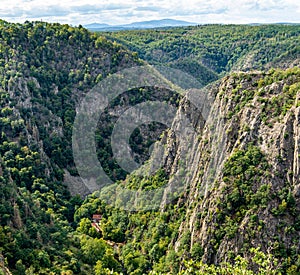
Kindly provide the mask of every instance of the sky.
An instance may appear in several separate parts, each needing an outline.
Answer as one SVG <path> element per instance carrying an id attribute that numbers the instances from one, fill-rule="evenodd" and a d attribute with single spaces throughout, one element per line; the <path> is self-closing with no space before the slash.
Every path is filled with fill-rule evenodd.
<path id="1" fill-rule="evenodd" d="M 52 22 L 67 23 L 73 25 L 96 23 L 94 22 L 115 25 L 150 20 L 169 18 L 198 23 L 255 23 L 300 22 L 300 0 L 238 0 L 240 1 L 229 0 L 153 0 L 81 0 L 0 0 L 0 18 L 10 22 L 20 22 L 36 20 L 40 20 Z"/>

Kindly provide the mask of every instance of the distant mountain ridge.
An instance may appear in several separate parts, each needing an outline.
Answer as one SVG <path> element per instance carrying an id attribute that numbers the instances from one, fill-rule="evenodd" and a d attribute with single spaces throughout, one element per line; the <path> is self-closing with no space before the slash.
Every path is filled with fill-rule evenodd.
<path id="1" fill-rule="evenodd" d="M 102 23 L 101 24 L 99 23 L 92 23 L 84 26 L 88 29 L 91 28 L 89 29 L 98 28 L 102 28 L 111 27 L 111 25 Z"/>
<path id="2" fill-rule="evenodd" d="M 92 31 L 116 31 L 120 30 L 141 29 L 147 29 L 156 28 L 171 27 L 188 26 L 192 26 L 197 25 L 197 23 L 171 19 L 163 19 L 161 20 L 152 20 L 148 21 L 134 22 L 129 24 L 117 25 L 111 25 L 100 23 L 94 23 L 85 25 L 83 26 Z"/>

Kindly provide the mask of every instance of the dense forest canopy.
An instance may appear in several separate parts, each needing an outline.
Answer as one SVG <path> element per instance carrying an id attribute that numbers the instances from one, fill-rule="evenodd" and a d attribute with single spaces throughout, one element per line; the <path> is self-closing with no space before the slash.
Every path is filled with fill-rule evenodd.
<path id="1" fill-rule="evenodd" d="M 186 27 L 167 29 L 145 30 L 125 31 L 108 33 L 107 36 L 125 45 L 132 51 L 137 52 L 142 59 L 146 60 L 152 64 L 157 64 L 162 63 L 188 72 L 196 77 L 206 84 L 216 79 L 218 76 L 223 75 L 233 70 L 266 69 L 273 67 L 287 68 L 293 62 L 299 58 L 299 26 L 273 25 L 262 25 L 258 26 L 242 25 L 202 25 L 195 27 Z M 295 65 L 299 64 L 299 59 Z"/>

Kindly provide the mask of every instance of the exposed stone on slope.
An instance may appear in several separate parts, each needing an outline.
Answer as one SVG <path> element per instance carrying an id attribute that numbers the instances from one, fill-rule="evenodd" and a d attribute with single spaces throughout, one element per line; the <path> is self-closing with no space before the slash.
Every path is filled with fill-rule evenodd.
<path id="1" fill-rule="evenodd" d="M 203 261 L 218 263 L 230 257 L 230 253 L 237 254 L 242 253 L 247 256 L 249 247 L 261 246 L 264 252 L 278 253 L 278 245 L 287 250 L 291 248 L 299 254 L 300 242 L 300 231 L 293 229 L 298 223 L 297 214 L 300 210 L 300 187 L 299 168 L 300 124 L 299 89 L 293 101 L 292 105 L 287 111 L 277 115 L 275 103 L 278 97 L 286 92 L 285 86 L 299 83 L 299 73 L 294 76 L 289 76 L 283 80 L 273 81 L 262 88 L 257 88 L 257 83 L 266 77 L 265 73 L 255 72 L 246 74 L 242 73 L 225 78 L 216 86 L 210 90 L 211 95 L 218 94 L 211 108 L 211 113 L 204 126 L 198 128 L 186 138 L 185 142 L 169 134 L 165 139 L 166 151 L 165 169 L 171 173 L 171 177 L 178 174 L 184 169 L 185 173 L 183 180 L 187 187 L 183 195 L 187 211 L 185 218 L 180 227 L 179 237 L 175 240 L 175 249 L 179 249 L 183 237 L 189 231 L 191 236 L 190 244 L 199 243 L 204 250 Z M 253 145 L 265 155 L 268 170 L 261 172 L 262 176 L 256 175 L 251 189 L 254 195 L 260 193 L 259 189 L 269 185 L 271 195 L 262 195 L 268 198 L 264 205 L 259 205 L 255 208 L 247 210 L 237 221 L 235 217 L 238 213 L 228 217 L 235 229 L 232 234 L 227 233 L 216 242 L 216 234 L 230 223 L 229 219 L 223 226 L 218 217 L 222 203 L 231 194 L 226 192 L 227 185 L 224 181 L 222 170 L 224 162 L 235 152 L 239 150 L 244 150 Z M 187 116 L 193 121 L 193 125 L 197 125 L 197 119 L 201 119 L 199 115 L 199 110 L 192 110 L 187 100 L 183 100 L 171 130 L 180 128 L 181 116 Z M 178 203 L 183 203 L 181 198 Z"/>

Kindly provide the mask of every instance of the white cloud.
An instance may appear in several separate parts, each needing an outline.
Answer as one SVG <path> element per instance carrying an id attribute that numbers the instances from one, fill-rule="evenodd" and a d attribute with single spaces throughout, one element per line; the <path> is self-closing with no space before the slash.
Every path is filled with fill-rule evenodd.
<path id="1" fill-rule="evenodd" d="M 114 24 L 127 23 L 134 21 L 139 21 L 166 18 L 170 18 L 179 19 L 201 23 L 248 23 L 259 22 L 263 23 L 268 22 L 299 22 L 300 14 L 300 2 L 293 0 L 192 0 L 187 1 L 155 0 L 129 0 L 125 2 L 118 0 L 67 0 L 63 1 L 59 0 L 46 1 L 42 0 L 1 0 L 0 13 L 0 18 L 10 21 L 17 22 L 22 22 L 26 20 L 36 20 L 53 21 L 73 24 L 73 25 L 90 23 L 94 22 Z"/>

